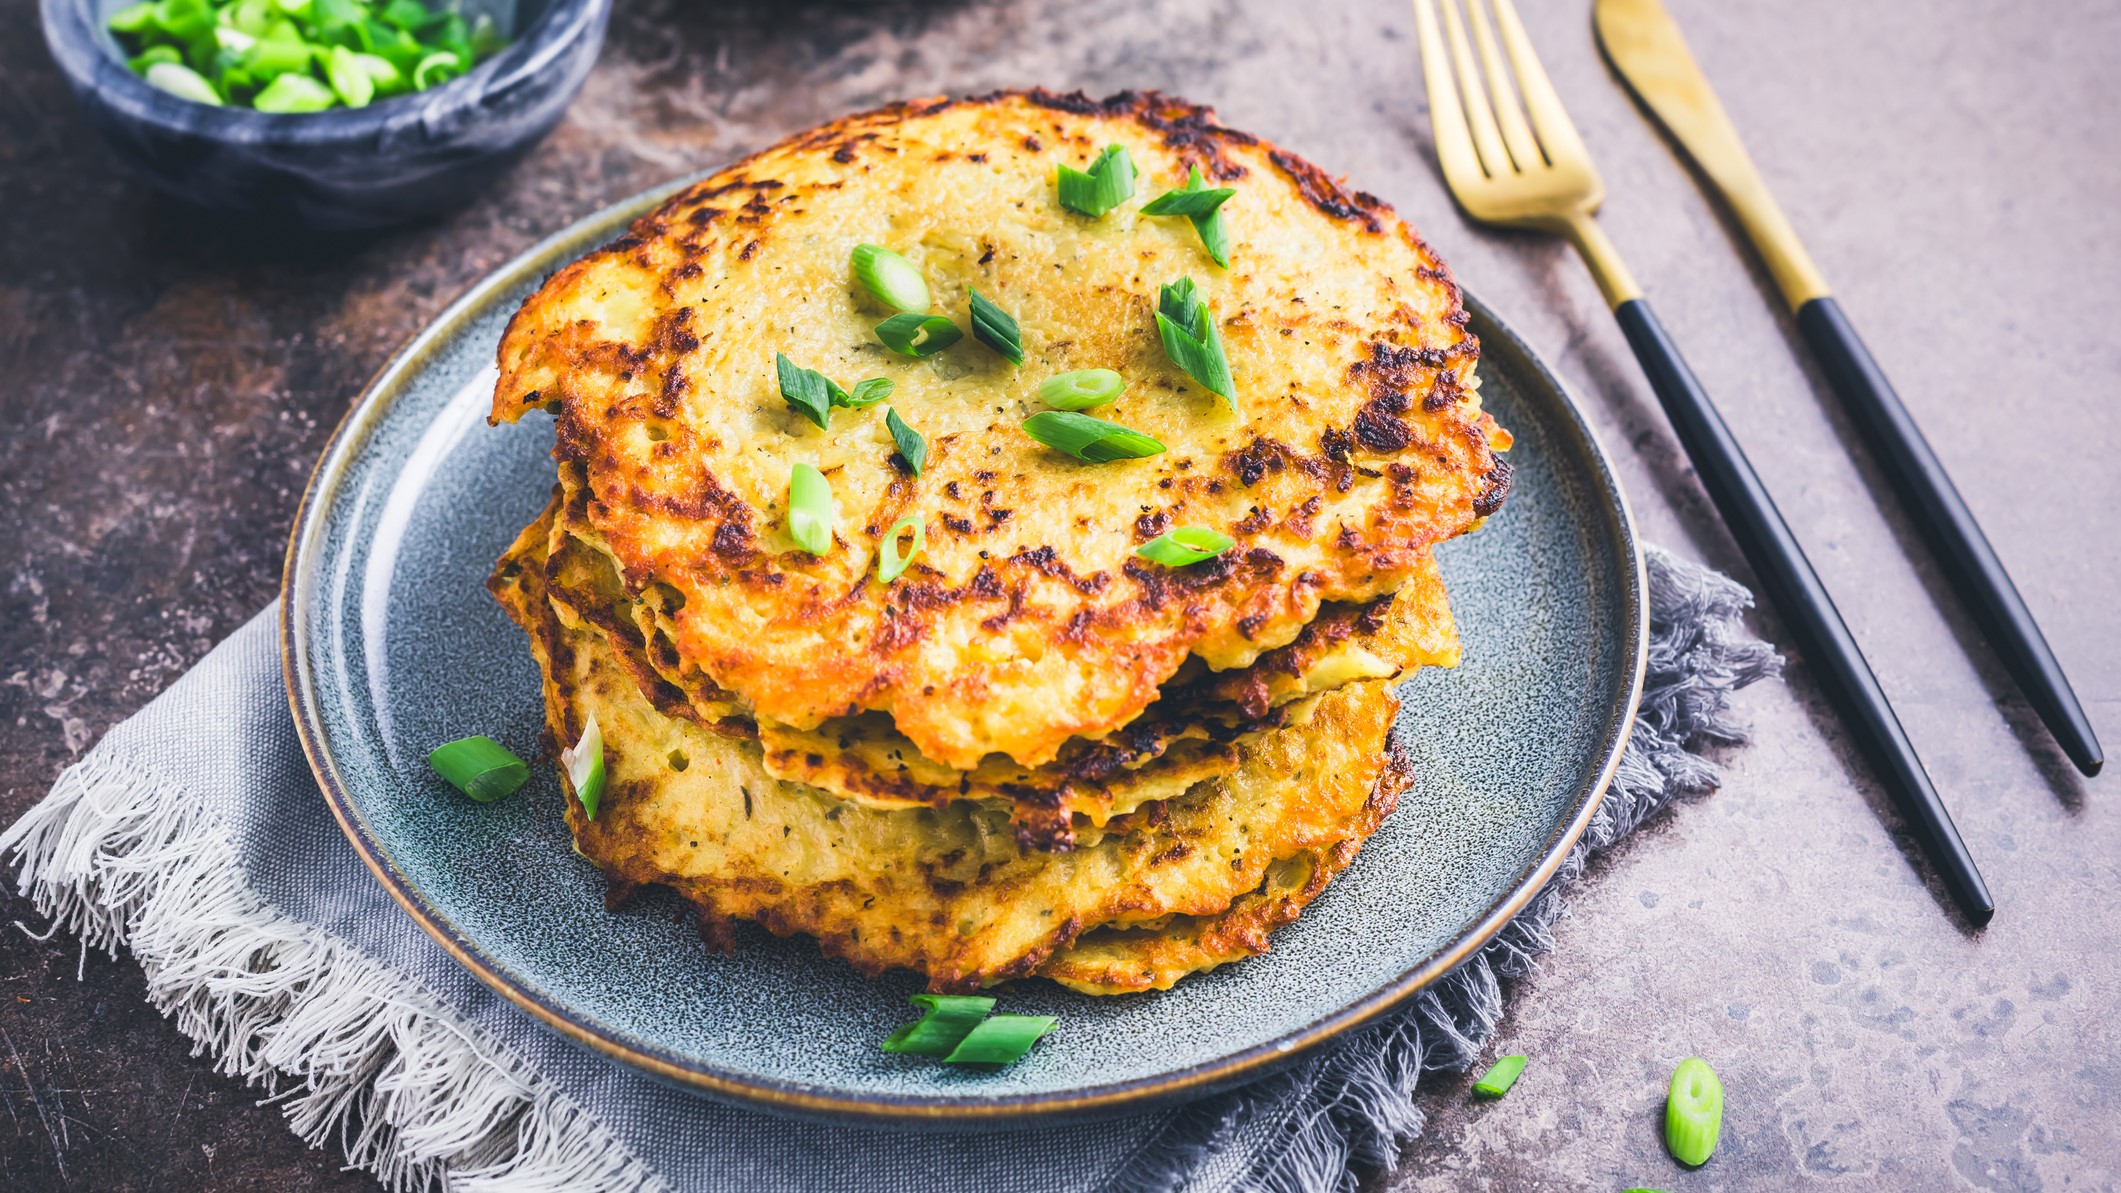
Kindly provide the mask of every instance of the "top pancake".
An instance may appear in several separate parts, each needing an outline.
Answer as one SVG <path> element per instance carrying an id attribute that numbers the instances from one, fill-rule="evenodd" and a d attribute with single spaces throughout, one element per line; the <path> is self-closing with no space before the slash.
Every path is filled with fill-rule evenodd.
<path id="1" fill-rule="evenodd" d="M 967 771 L 995 752 L 1032 767 L 1052 760 L 1071 737 L 1102 737 L 1136 719 L 1190 656 L 1223 671 L 1292 641 L 1326 601 L 1365 601 L 1399 589 L 1440 542 L 1493 511 L 1507 489 L 1506 436 L 1478 408 L 1470 375 L 1477 353 L 1455 285 L 1427 248 L 1388 207 L 1266 143 L 1215 124 L 1209 111 L 1152 94 L 1095 101 L 1036 92 L 902 105 L 844 119 L 779 145 L 687 189 L 613 244 L 558 273 L 516 315 L 501 346 L 496 420 L 547 407 L 558 416 L 558 458 L 585 470 L 588 518 L 636 591 L 671 615 L 678 654 L 764 721 L 808 730 L 831 718 L 881 712 L 929 759 Z M 972 338 L 921 361 L 890 354 L 870 331 L 883 316 L 852 281 L 848 253 L 863 242 L 898 250 L 923 270 L 940 311 L 966 327 L 966 289 L 975 288 L 1020 320 L 1026 362 L 1020 370 Z M 1118 370 L 1129 389 L 1096 414 L 1157 438 L 1169 450 L 1144 460 L 1087 465 L 1020 432 L 1046 376 L 1092 366 Z M 784 404 L 774 380 L 776 351 L 847 386 L 871 376 L 896 382 L 889 405 L 928 438 L 928 463 L 918 478 L 896 463 L 883 406 L 836 410 L 822 431 Z M 1159 285 L 1191 276 L 1219 321 L 1244 417 L 1166 360 L 1153 320 Z M 1234 247 L 1230 270 L 1215 267 L 1187 221 L 1140 216 L 1141 203 L 1183 182 L 1190 164 L 1237 193 L 1224 209 Z M 1057 205 L 1055 166 L 1085 167 L 1108 143 L 1125 144 L 1141 174 L 1135 199 L 1094 221 Z M 789 470 L 800 460 L 824 472 L 838 502 L 832 549 L 821 557 L 796 549 L 784 526 Z M 1174 570 L 1134 557 L 1138 544 L 1173 526 L 1209 526 L 1238 540 L 1218 559 Z M 893 585 L 874 580 L 878 539 L 909 512 L 925 523 L 926 547 Z"/>

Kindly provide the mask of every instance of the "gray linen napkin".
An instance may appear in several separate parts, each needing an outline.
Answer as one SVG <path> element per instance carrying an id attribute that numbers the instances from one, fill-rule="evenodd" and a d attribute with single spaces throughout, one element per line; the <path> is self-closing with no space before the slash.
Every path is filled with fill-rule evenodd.
<path id="1" fill-rule="evenodd" d="M 19 887 L 88 948 L 129 948 L 144 968 L 154 1003 L 222 1069 L 264 1087 L 313 1146 L 332 1140 L 392 1190 L 821 1190 L 910 1191 L 1328 1190 L 1354 1187 L 1353 1167 L 1389 1163 L 1423 1123 L 1412 1097 L 1423 1071 L 1469 1065 L 1501 1015 L 1500 979 L 1523 973 L 1551 943 L 1549 930 L 1586 858 L 1625 836 L 1675 794 L 1710 790 L 1718 772 L 1696 749 L 1743 740 L 1725 711 L 1729 692 L 1777 671 L 1779 659 L 1738 624 L 1751 595 L 1730 580 L 1653 550 L 1648 559 L 1652 613 L 1649 670 L 1641 713 L 1617 779 L 1592 826 L 1551 885 L 1479 953 L 1399 1011 L 1258 1084 L 1185 1107 L 1092 1126 L 987 1134 L 895 1133 L 790 1121 L 731 1108 L 656 1082 L 561 1039 L 474 980 L 404 915 L 357 860 L 317 792 L 296 739 L 282 686 L 274 606 L 262 612 L 140 713 L 114 729 L 0 840 L 19 862 Z"/>

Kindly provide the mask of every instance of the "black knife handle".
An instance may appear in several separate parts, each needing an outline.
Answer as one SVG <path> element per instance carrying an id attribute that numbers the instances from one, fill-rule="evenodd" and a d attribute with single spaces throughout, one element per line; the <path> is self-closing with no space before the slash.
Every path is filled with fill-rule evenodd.
<path id="1" fill-rule="evenodd" d="M 2086 775 L 2095 775 L 2103 764 L 2103 750 L 2063 671 L 2006 570 L 1919 429 L 1833 298 L 1820 296 L 1798 309 L 1796 324 L 1947 575 L 1950 584 L 2043 722 L 2075 766 Z"/>
<path id="2" fill-rule="evenodd" d="M 1813 568 L 1732 434 L 1644 299 L 1633 299 L 1615 307 L 1615 315 L 1703 483 L 1837 711 L 1966 915 L 1978 924 L 1993 916 L 1994 903 L 1974 862 L 1875 677 Z"/>

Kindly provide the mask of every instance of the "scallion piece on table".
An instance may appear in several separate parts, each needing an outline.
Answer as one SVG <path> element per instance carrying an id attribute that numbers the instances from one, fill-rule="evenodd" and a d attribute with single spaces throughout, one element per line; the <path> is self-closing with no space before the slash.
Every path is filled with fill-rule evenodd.
<path id="1" fill-rule="evenodd" d="M 1015 318 L 974 289 L 969 289 L 970 320 L 975 338 L 1017 366 L 1021 366 L 1024 360 L 1020 328 Z"/>
<path id="2" fill-rule="evenodd" d="M 1666 1140 L 1669 1151 L 1682 1164 L 1696 1168 L 1710 1159 L 1718 1143 L 1724 1106 L 1724 1094 L 1720 1079 L 1705 1061 L 1690 1056 L 1676 1067 L 1669 1086 L 1666 1119 Z"/>
<path id="3" fill-rule="evenodd" d="M 1134 554 L 1155 563 L 1169 567 L 1185 566 L 1216 557 L 1235 545 L 1232 538 L 1206 527 L 1188 526 L 1173 529 L 1137 547 Z"/>
<path id="4" fill-rule="evenodd" d="M 838 404 L 851 408 L 863 408 L 888 398 L 895 389 L 895 383 L 889 378 L 878 377 L 866 379 L 856 384 L 848 395 Z"/>
<path id="5" fill-rule="evenodd" d="M 606 780 L 606 768 L 602 736 L 594 714 L 590 714 L 577 744 L 561 750 L 560 760 L 575 793 L 589 819 L 595 820 Z"/>
<path id="6" fill-rule="evenodd" d="M 429 752 L 428 762 L 435 772 L 467 796 L 479 802 L 491 802 L 510 794 L 522 786 L 529 776 L 528 764 L 488 736 L 470 736 L 447 743 Z"/>
<path id="7" fill-rule="evenodd" d="M 1135 192 L 1135 169 L 1125 146 L 1109 144 L 1087 171 L 1077 170 L 1065 164 L 1058 165 L 1057 196 L 1062 206 L 1089 217 L 1098 218 L 1130 198 Z"/>
<path id="8" fill-rule="evenodd" d="M 893 316 L 876 325 L 874 332 L 880 342 L 899 354 L 917 358 L 929 356 L 957 342 L 964 333 L 946 316 L 908 313 Z"/>
<path id="9" fill-rule="evenodd" d="M 789 484 L 788 532 L 799 547 L 813 555 L 823 556 L 833 543 L 833 496 L 828 482 L 814 466 L 798 461 L 792 466 Z"/>
<path id="10" fill-rule="evenodd" d="M 777 352 L 775 362 L 779 391 L 785 401 L 821 429 L 829 427 L 831 407 L 844 404 L 848 396 L 840 387 L 816 371 L 797 366 L 783 354 Z"/>
<path id="11" fill-rule="evenodd" d="M 1188 277 L 1161 287 L 1156 321 L 1167 357 L 1205 388 L 1223 398 L 1233 412 L 1239 412 L 1232 375 L 1212 310 L 1199 298 L 1193 281 Z"/>
<path id="12" fill-rule="evenodd" d="M 1094 408 L 1115 401 L 1125 389 L 1125 381 L 1119 373 L 1108 369 L 1083 369 L 1058 374 L 1041 382 L 1038 388 L 1038 396 L 1045 405 L 1059 410 L 1076 411 Z"/>
<path id="13" fill-rule="evenodd" d="M 908 1000 L 925 1011 L 922 1018 L 897 1029 L 881 1045 L 883 1052 L 908 1053 L 939 1058 L 947 1057 L 994 1007 L 996 1001 L 989 997 L 918 994 Z"/>
<path id="14" fill-rule="evenodd" d="M 915 313 L 927 311 L 931 304 L 930 290 L 919 269 L 897 252 L 873 244 L 860 244 L 851 251 L 851 263 L 856 280 L 880 302 L 896 311 Z"/>
<path id="15" fill-rule="evenodd" d="M 924 436 L 907 424 L 894 409 L 887 409 L 886 423 L 900 457 L 905 460 L 913 475 L 918 477 L 924 468 L 927 456 L 927 443 Z"/>
<path id="16" fill-rule="evenodd" d="M 945 1063 L 1003 1065 L 1011 1063 L 1023 1057 L 1037 1041 L 1057 1027 L 1057 1019 L 1048 1016 L 994 1015 L 980 1022 L 944 1059 Z"/>
<path id="17" fill-rule="evenodd" d="M 1185 217 L 1191 221 L 1204 247 L 1219 266 L 1228 268 L 1230 244 L 1226 226 L 1222 218 L 1221 206 L 1236 194 L 1232 188 L 1207 188 L 1198 165 L 1190 168 L 1188 183 L 1182 188 L 1167 192 L 1141 208 L 1143 215 Z"/>
<path id="18" fill-rule="evenodd" d="M 1474 1093 L 1490 1098 L 1499 1098 L 1506 1094 L 1526 1067 L 1527 1057 L 1519 1054 L 1499 1058 L 1473 1086 Z"/>
<path id="19" fill-rule="evenodd" d="M 900 576 L 925 546 L 925 529 L 923 520 L 918 513 L 903 516 L 889 528 L 879 543 L 877 576 L 880 582 L 889 584 Z M 910 530 L 913 539 L 901 554 L 900 539 Z"/>
<path id="20" fill-rule="evenodd" d="M 1152 456 L 1166 450 L 1164 445 L 1153 438 L 1108 421 L 1071 411 L 1044 411 L 1027 418 L 1021 425 L 1026 434 L 1044 444 L 1086 462 L 1099 463 Z"/>

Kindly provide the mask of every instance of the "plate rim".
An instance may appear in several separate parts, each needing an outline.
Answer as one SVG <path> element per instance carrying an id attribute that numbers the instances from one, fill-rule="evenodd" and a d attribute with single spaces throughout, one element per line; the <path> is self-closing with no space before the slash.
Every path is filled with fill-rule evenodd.
<path id="1" fill-rule="evenodd" d="M 1589 455 L 1612 532 L 1625 554 L 1629 676 L 1618 716 L 1610 712 L 1600 734 L 1600 759 L 1567 820 L 1549 834 L 1531 871 L 1485 909 L 1452 943 L 1374 991 L 1283 1036 L 1177 1070 L 1091 1089 L 989 1097 L 853 1094 L 805 1083 L 738 1074 L 647 1050 L 515 980 L 480 956 L 477 945 L 423 905 L 409 880 L 381 854 L 334 764 L 316 702 L 314 665 L 296 631 L 313 603 L 313 585 L 302 584 L 341 479 L 401 392 L 403 383 L 495 298 L 537 271 L 549 272 L 605 240 L 671 195 L 714 172 L 709 169 L 611 203 L 545 237 L 473 283 L 414 334 L 372 375 L 333 431 L 311 472 L 288 537 L 280 586 L 279 639 L 283 680 L 304 757 L 338 825 L 368 870 L 415 923 L 484 985 L 571 1041 L 663 1079 L 741 1105 L 804 1116 L 887 1124 L 1027 1125 L 1104 1117 L 1200 1097 L 1257 1078 L 1405 1002 L 1477 951 L 1546 886 L 1595 815 L 1617 771 L 1638 711 L 1647 661 L 1648 607 L 1645 562 L 1630 503 L 1601 440 L 1570 391 L 1518 334 L 1461 285 L 1464 306 L 1498 336 L 1542 379 Z"/>

